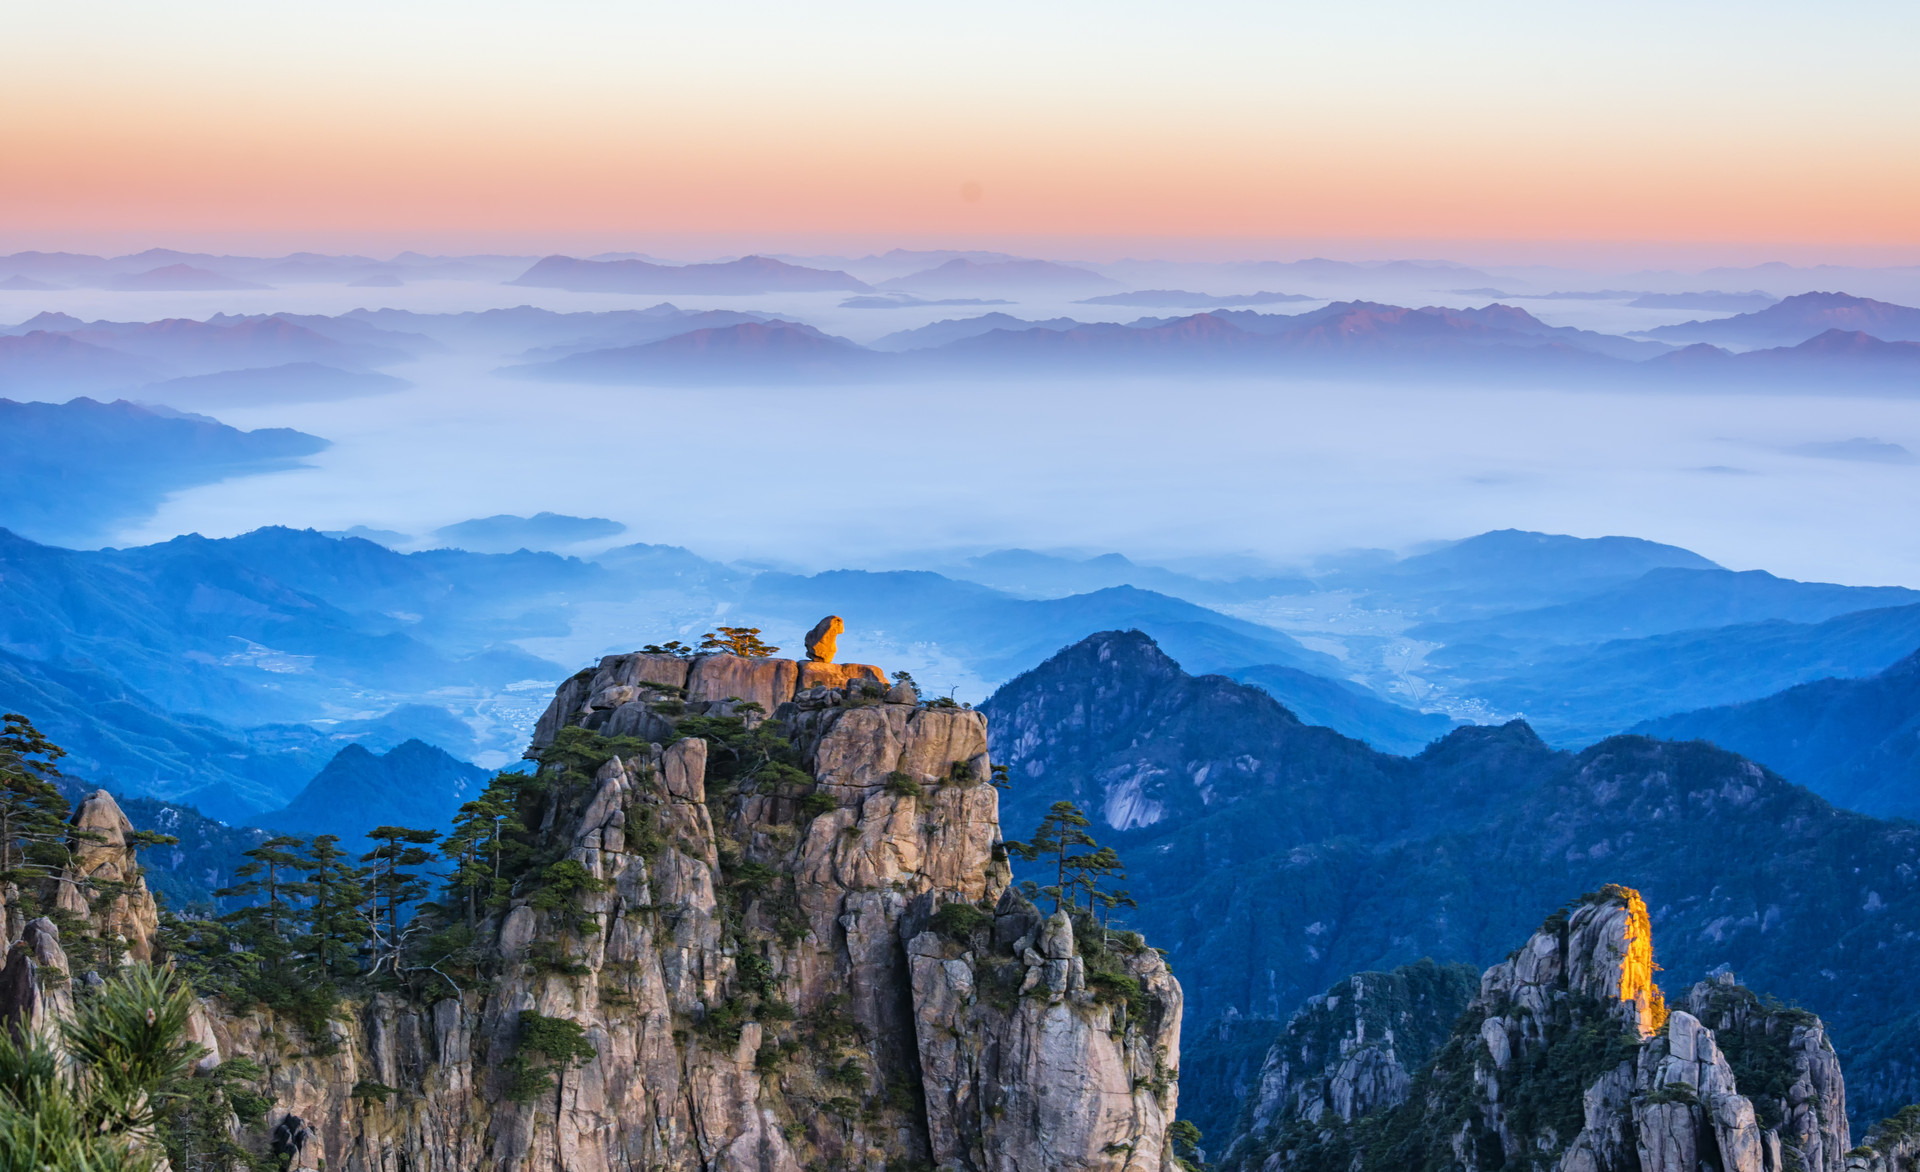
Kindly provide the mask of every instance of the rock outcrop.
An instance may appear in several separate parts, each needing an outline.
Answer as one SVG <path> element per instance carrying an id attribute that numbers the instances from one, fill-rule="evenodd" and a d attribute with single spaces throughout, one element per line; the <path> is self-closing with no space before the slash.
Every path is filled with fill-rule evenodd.
<path id="1" fill-rule="evenodd" d="M 1296 1119 L 1314 1125 L 1327 1116 L 1349 1124 L 1356 1116 L 1405 1101 L 1415 1073 L 1445 1041 L 1479 986 L 1473 969 L 1464 965 L 1441 966 L 1429 960 L 1385 972 L 1360 972 L 1307 1002 L 1287 1023 L 1269 1050 L 1250 1101 L 1244 1130 L 1265 1133 Z"/>
<path id="2" fill-rule="evenodd" d="M 1637 891 L 1609 886 L 1550 919 L 1520 950 L 1482 976 L 1477 994 L 1429 1065 L 1395 1095 L 1391 1069 L 1373 1082 L 1389 1089 L 1376 1106 L 1344 1115 L 1304 1096 L 1275 1095 L 1277 1110 L 1251 1110 L 1248 1130 L 1236 1140 L 1222 1166 L 1231 1169 L 1289 1170 L 1424 1167 L 1556 1169 L 1560 1172 L 1843 1172 L 1851 1144 L 1840 1067 L 1817 1016 L 1765 1002 L 1724 975 L 1694 986 L 1683 1008 L 1668 1009 L 1656 985 L 1648 913 Z M 1329 1055 L 1299 1086 L 1337 1082 L 1349 1055 Z"/>
<path id="3" fill-rule="evenodd" d="M 1905 1108 L 1874 1127 L 1860 1146 L 1848 1154 L 1846 1165 L 1848 1172 L 1913 1172 L 1920 1167 L 1920 1104 Z"/>
<path id="4" fill-rule="evenodd" d="M 99 935 L 121 947 L 127 960 L 146 961 L 153 959 L 159 926 L 157 906 L 139 878 L 140 870 L 132 842 L 135 828 L 107 790 L 96 790 L 83 801 L 72 817 L 75 834 L 71 844 L 72 866 L 57 878 L 55 906 L 82 916 L 90 916 Z"/>
<path id="5" fill-rule="evenodd" d="M 242 1055 L 260 1063 L 274 1107 L 247 1141 L 296 1169 L 359 1172 L 506 1170 L 754 1169 L 758 1172 L 936 1167 L 951 1172 L 1169 1172 L 1175 1165 L 1166 1135 L 1176 1110 L 1181 988 L 1140 937 L 1044 916 L 1011 891 L 982 714 L 959 707 L 893 703 L 877 668 L 839 688 L 800 688 L 793 660 L 615 655 L 562 684 L 533 736 L 540 771 L 520 789 L 518 814 L 542 863 L 479 928 L 474 974 L 425 971 L 430 994 L 366 993 L 342 1006 L 316 1036 L 266 1010 L 204 1001 L 190 1026 L 213 1062 Z M 526 1081 L 531 1030 L 553 1020 L 575 1025 L 592 1057 Z M 567 863 L 582 877 L 564 898 L 539 888 L 539 876 Z M 50 942 L 28 925 L 29 949 L 51 968 Z M 127 918 L 96 898 L 88 909 L 102 924 Z M 105 853 L 86 859 L 94 877 L 109 873 Z"/>

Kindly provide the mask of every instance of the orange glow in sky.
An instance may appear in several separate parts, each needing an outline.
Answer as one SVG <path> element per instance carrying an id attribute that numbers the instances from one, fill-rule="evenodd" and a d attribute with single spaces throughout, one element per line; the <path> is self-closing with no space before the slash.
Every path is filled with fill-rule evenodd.
<path id="1" fill-rule="evenodd" d="M 16 13 L 0 61 L 0 248 L 95 248 L 187 243 L 261 247 L 662 247 L 675 240 L 735 241 L 741 249 L 828 240 L 988 246 L 1013 239 L 1339 239 L 1716 242 L 1914 250 L 1920 240 L 1920 71 L 1910 67 L 1920 7 L 1889 3 L 1842 5 L 1816 24 L 1803 6 L 1755 4 L 1477 5 L 1219 5 L 1200 10 L 1141 4 L 812 5 L 408 4 L 397 14 L 374 4 L 78 3 Z"/>

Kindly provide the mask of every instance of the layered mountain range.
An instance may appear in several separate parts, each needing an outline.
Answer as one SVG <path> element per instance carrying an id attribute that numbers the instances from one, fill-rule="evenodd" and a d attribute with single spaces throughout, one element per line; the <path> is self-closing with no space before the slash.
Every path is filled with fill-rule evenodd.
<path id="1" fill-rule="evenodd" d="M 1525 309 L 1496 302 L 1477 308 L 1412 307 L 1369 301 L 1337 301 L 1293 315 L 1223 307 L 1177 317 L 1143 317 L 1126 323 L 1024 318 L 998 311 L 897 331 L 865 347 L 787 315 L 740 309 L 683 310 L 665 302 L 647 309 L 568 314 L 526 307 L 440 315 L 382 308 L 329 316 L 287 313 L 136 322 L 89 321 L 47 312 L 0 331 L 0 391 L 76 394 L 144 388 L 142 397 L 206 403 L 297 401 L 379 393 L 401 386 L 378 369 L 462 348 L 510 359 L 503 372 L 513 378 L 621 384 L 850 382 L 1012 374 L 1053 377 L 1087 374 L 1250 376 L 1392 375 L 1396 379 L 1516 378 L 1560 384 L 1698 388 L 1813 388 L 1838 383 L 1898 391 L 1914 387 L 1920 356 L 1914 321 L 1920 310 L 1840 293 L 1808 293 L 1751 313 L 1624 336 L 1546 324 Z M 764 258 L 671 269 L 636 260 L 583 261 L 552 258 L 554 272 L 589 272 L 588 286 L 623 272 L 753 271 L 767 274 L 766 291 L 866 287 L 842 273 L 822 274 Z M 654 291 L 703 292 L 701 288 L 667 281 Z"/>
<path id="2" fill-rule="evenodd" d="M 1651 542 L 1494 532 L 1412 558 L 1328 566 L 1300 576 L 1204 577 L 1109 556 L 1084 560 L 1006 550 L 921 571 L 786 573 L 722 564 L 670 546 L 624 545 L 588 559 L 543 553 L 482 554 L 446 549 L 404 554 L 363 539 L 273 528 L 226 540 L 191 538 L 126 550 L 77 551 L 0 538 L 0 704 L 38 713 L 94 778 L 123 792 L 188 802 L 232 820 L 283 807 L 355 735 L 377 753 L 415 737 L 464 759 L 505 760 L 538 690 L 562 674 L 561 662 L 601 650 L 637 617 L 686 641 L 709 629 L 716 607 L 789 646 L 823 611 L 846 615 L 861 653 L 903 665 L 934 687 L 975 699 L 1093 631 L 1141 628 L 1182 665 L 1260 686 L 1302 719 L 1410 755 L 1462 722 L 1499 723 L 1521 714 L 1549 745 L 1574 749 L 1672 713 L 1753 701 L 1826 677 L 1865 679 L 1920 648 L 1920 594 L 1899 588 L 1839 586 L 1727 571 L 1688 551 Z M 1843 787 L 1806 761 L 1740 742 L 1764 763 L 1847 804 L 1869 783 L 1903 791 L 1898 755 L 1859 757 L 1867 771 Z M 538 518 L 510 530 L 523 541 Z"/>
<path id="3" fill-rule="evenodd" d="M 1295 315 L 1220 308 L 1179 318 L 1142 318 L 1126 324 L 1020 320 L 1001 313 L 943 322 L 885 339 L 873 350 L 793 322 L 747 323 L 511 369 L 519 377 L 612 383 L 786 381 L 832 382 L 1005 373 L 1052 376 L 1087 373 L 1249 375 L 1393 374 L 1396 378 L 1451 379 L 1466 375 L 1668 387 L 1795 386 L 1822 379 L 1910 389 L 1920 373 L 1920 344 L 1827 324 L 1857 321 L 1904 335 L 1903 317 L 1920 311 L 1840 294 L 1808 294 L 1751 314 L 1693 326 L 1725 328 L 1724 339 L 1791 337 L 1793 341 L 1736 353 L 1702 341 L 1677 350 L 1664 341 L 1547 325 L 1522 308 L 1495 303 L 1476 309 L 1416 308 L 1362 301 L 1340 301 Z"/>
<path id="4" fill-rule="evenodd" d="M 1096 635 L 1001 688 L 985 706 L 995 752 L 1014 778 L 1002 814 L 1013 829 L 1037 824 L 1052 800 L 1071 799 L 1090 812 L 1099 839 L 1120 851 L 1138 909 L 1127 918 L 1159 940 L 1182 977 L 1196 1037 L 1185 1066 L 1201 1084 L 1230 1089 L 1189 1112 L 1210 1135 L 1228 1128 L 1247 1087 L 1215 1075 L 1213 1063 L 1239 1061 L 1234 1046 L 1210 1047 L 1216 1017 L 1276 1019 L 1348 974 L 1429 959 L 1487 965 L 1573 891 L 1592 890 L 1620 876 L 1633 876 L 1662 935 L 1661 965 L 1686 982 L 1729 967 L 1771 994 L 1819 1009 L 1854 1077 L 1854 1107 L 1872 1119 L 1920 1096 L 1909 1052 L 1918 1037 L 1913 926 L 1920 921 L 1920 830 L 1841 810 L 1756 763 L 1707 744 L 1614 736 L 1577 753 L 1552 749 L 1523 723 L 1457 729 L 1412 758 L 1383 754 L 1328 729 L 1305 725 L 1268 695 L 1220 676 L 1189 676 L 1138 632 Z"/>

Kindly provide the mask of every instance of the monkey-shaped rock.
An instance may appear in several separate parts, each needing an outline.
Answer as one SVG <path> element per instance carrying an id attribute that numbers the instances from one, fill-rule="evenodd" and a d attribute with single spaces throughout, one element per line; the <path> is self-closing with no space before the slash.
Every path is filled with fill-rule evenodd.
<path id="1" fill-rule="evenodd" d="M 837 648 L 837 638 L 845 629 L 843 620 L 838 615 L 830 615 L 820 621 L 806 634 L 804 641 L 805 651 L 809 661 L 824 663 L 833 663 Z"/>

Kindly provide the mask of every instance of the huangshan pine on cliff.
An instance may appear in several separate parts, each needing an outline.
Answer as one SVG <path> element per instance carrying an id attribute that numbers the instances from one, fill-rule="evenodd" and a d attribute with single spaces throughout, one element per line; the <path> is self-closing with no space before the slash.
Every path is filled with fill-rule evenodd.
<path id="1" fill-rule="evenodd" d="M 49 1022 L 92 994 L 93 979 L 60 946 L 101 954 L 93 969 L 164 954 L 201 992 L 187 1028 L 201 1071 L 159 1131 L 178 1170 L 244 1167 L 242 1148 L 287 1168 L 345 1170 L 869 1169 L 1171 1170 L 1182 992 L 1158 954 L 1134 933 L 1108 932 L 1089 915 L 1045 914 L 1011 887 L 983 715 L 945 700 L 921 703 L 910 683 L 867 665 L 833 663 L 825 656 L 805 661 L 664 649 L 609 658 L 563 683 L 533 735 L 530 771 L 503 774 L 463 810 L 451 836 L 383 826 L 360 865 L 333 840 L 263 842 L 237 894 L 247 906 L 216 920 L 160 919 L 134 865 L 130 826 L 104 790 L 87 801 L 78 823 L 95 829 L 53 886 L 78 895 L 67 922 L 21 918 L 38 907 L 24 883 L 8 889 L 8 938 L 31 960 L 32 1020 Z"/>

